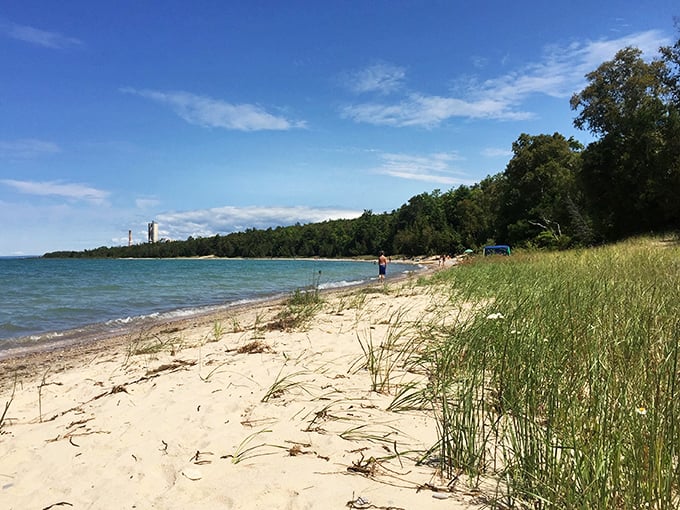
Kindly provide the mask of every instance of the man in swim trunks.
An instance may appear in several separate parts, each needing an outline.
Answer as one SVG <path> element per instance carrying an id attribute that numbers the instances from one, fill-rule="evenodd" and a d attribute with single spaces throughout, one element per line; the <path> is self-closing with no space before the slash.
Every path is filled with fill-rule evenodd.
<path id="1" fill-rule="evenodd" d="M 380 251 L 380 255 L 378 260 L 379 270 L 379 279 L 381 282 L 384 281 L 386 273 L 386 267 L 388 262 L 386 256 L 385 256 L 383 251 Z"/>

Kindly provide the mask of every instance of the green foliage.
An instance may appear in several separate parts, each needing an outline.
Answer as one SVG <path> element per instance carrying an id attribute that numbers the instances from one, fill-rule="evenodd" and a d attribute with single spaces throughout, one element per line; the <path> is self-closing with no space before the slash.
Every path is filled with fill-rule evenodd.
<path id="1" fill-rule="evenodd" d="M 461 186 L 442 195 L 442 204 L 447 222 L 456 236 L 451 251 L 455 253 L 461 253 L 468 248 L 476 249 L 485 244 L 488 239 L 492 239 L 498 237 L 496 228 L 499 221 L 498 211 L 501 200 L 500 194 L 503 175 L 484 178 L 480 183 L 470 186 Z"/>
<path id="2" fill-rule="evenodd" d="M 677 60 L 679 43 L 673 48 L 662 49 L 662 58 L 648 62 L 643 60 L 641 51 L 635 48 L 626 48 L 618 52 L 613 60 L 604 63 L 587 75 L 589 83 L 584 90 L 572 97 L 571 106 L 579 112 L 573 124 L 580 128 L 586 128 L 601 137 L 586 148 L 580 175 L 580 184 L 600 236 L 606 240 L 617 239 L 638 233 L 677 228 L 680 218 L 680 120 Z"/>
<path id="3" fill-rule="evenodd" d="M 558 133 L 551 135 L 531 136 L 523 133 L 513 145 L 514 156 L 508 164 L 504 173 L 501 208 L 501 213 L 506 222 L 500 236 L 512 245 L 537 237 L 541 232 L 546 232 L 556 239 L 569 232 L 571 223 L 570 212 L 567 204 L 568 198 L 576 196 L 575 182 L 580 163 L 580 151 L 583 147 L 572 139 L 566 139 Z"/>
<path id="4" fill-rule="evenodd" d="M 454 245 L 455 237 L 453 230 L 447 221 L 442 198 L 439 190 L 435 190 L 431 194 L 425 193 L 412 197 L 407 204 L 401 207 L 396 213 L 396 230 L 393 243 L 393 252 L 411 256 L 422 254 L 449 253 Z"/>

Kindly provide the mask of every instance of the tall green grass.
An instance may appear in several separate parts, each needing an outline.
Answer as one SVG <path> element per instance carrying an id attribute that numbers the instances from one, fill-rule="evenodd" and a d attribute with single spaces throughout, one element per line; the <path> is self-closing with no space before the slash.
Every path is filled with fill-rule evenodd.
<path id="1" fill-rule="evenodd" d="M 420 390 L 421 398 L 429 403 L 437 418 L 438 440 L 430 456 L 438 461 L 443 475 L 450 476 L 465 472 L 473 481 L 485 476 L 498 480 L 496 506 L 524 506 L 536 508 L 680 508 L 680 375 L 678 362 L 680 334 L 680 246 L 676 240 L 638 239 L 607 247 L 556 253 L 532 253 L 482 259 L 438 274 L 432 281 L 449 289 L 453 300 L 474 300 L 484 305 L 464 321 L 443 331 L 419 363 L 429 371 L 428 383 Z"/>

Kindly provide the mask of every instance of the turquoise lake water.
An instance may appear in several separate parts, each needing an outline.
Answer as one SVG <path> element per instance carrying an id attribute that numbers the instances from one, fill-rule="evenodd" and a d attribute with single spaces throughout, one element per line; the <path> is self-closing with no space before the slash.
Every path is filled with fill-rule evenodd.
<path id="1" fill-rule="evenodd" d="M 360 284 L 377 279 L 377 264 L 369 262 L 318 260 L 170 259 L 74 259 L 0 258 L 0 350 L 60 340 L 64 338 L 98 334 L 113 334 L 133 326 L 136 322 L 152 318 L 169 318 L 187 316 L 234 305 L 285 295 L 295 290 L 316 284 L 322 289 Z M 388 266 L 388 277 L 417 269 L 414 265 L 393 263 Z"/>

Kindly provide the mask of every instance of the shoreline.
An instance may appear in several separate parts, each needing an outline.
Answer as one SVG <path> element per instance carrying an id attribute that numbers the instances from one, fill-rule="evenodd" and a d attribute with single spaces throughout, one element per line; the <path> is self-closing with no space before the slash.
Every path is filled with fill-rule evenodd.
<path id="1" fill-rule="evenodd" d="M 356 287 L 324 290 L 322 303 L 306 326 L 287 329 L 277 318 L 289 308 L 285 300 L 248 305 L 232 312 L 165 323 L 136 335 L 0 361 L 0 404 L 5 404 L 6 418 L 0 429 L 0 508 L 46 508 L 63 503 L 78 509 L 161 508 L 169 510 L 189 508 L 388 508 L 459 509 L 479 507 L 479 493 L 454 480 L 442 480 L 435 467 L 418 461 L 436 440 L 436 425 L 429 411 L 390 411 L 399 387 L 424 376 L 394 367 L 384 388 L 378 390 L 366 364 L 365 345 L 391 338 L 395 330 L 408 339 L 422 322 L 460 315 L 445 294 L 419 280 L 437 271 L 436 263 L 416 275 Z M 216 333 L 215 321 L 223 327 Z"/>
<path id="2" fill-rule="evenodd" d="M 80 329 L 63 331 L 54 333 L 67 335 L 66 339 L 39 341 L 30 345 L 4 348 L 0 349 L 0 387 L 14 374 L 18 373 L 23 376 L 55 358 L 67 362 L 86 354 L 92 354 L 104 351 L 109 348 L 116 348 L 143 332 L 157 334 L 173 330 L 181 330 L 213 324 L 226 316 L 255 313 L 275 307 L 280 307 L 288 299 L 288 294 L 278 295 L 245 302 L 236 302 L 213 306 L 206 310 L 197 309 L 192 313 L 181 316 L 146 317 L 108 332 L 98 331 L 83 334 L 82 330 L 89 326 L 95 328 L 106 323 L 85 325 Z M 403 264 L 410 263 L 419 269 L 412 272 L 399 273 L 388 277 L 387 284 L 402 282 L 412 277 L 425 276 L 437 269 L 433 260 L 422 260 L 418 262 L 410 262 L 400 259 L 395 261 Z M 351 291 L 378 284 L 377 279 L 343 286 L 320 289 L 318 294 L 326 296 Z M 177 309 L 169 313 L 173 313 L 189 309 Z"/>
<path id="3" fill-rule="evenodd" d="M 96 343 L 122 336 L 127 336 L 137 330 L 153 328 L 159 325 L 180 323 L 205 316 L 213 316 L 251 306 L 285 299 L 291 293 L 289 291 L 269 295 L 195 307 L 181 307 L 145 315 L 141 315 L 124 318 L 114 318 L 99 322 L 87 323 L 69 329 L 48 331 L 21 336 L 0 339 L 0 367 L 3 360 L 28 356 L 41 351 L 56 351 L 91 343 Z M 371 259 L 364 260 L 358 259 L 299 258 L 281 258 L 279 259 L 256 259 L 262 260 L 339 261 L 376 263 Z M 348 289 L 372 284 L 374 280 L 363 280 L 343 285 L 324 287 L 320 292 Z M 394 259 L 395 263 L 415 266 L 415 273 L 426 273 L 428 263 L 404 259 Z M 215 256 L 204 257 L 176 258 L 190 260 L 217 260 Z M 391 282 L 403 277 L 407 278 L 410 272 L 392 275 Z M 236 257 L 224 260 L 241 260 Z"/>

